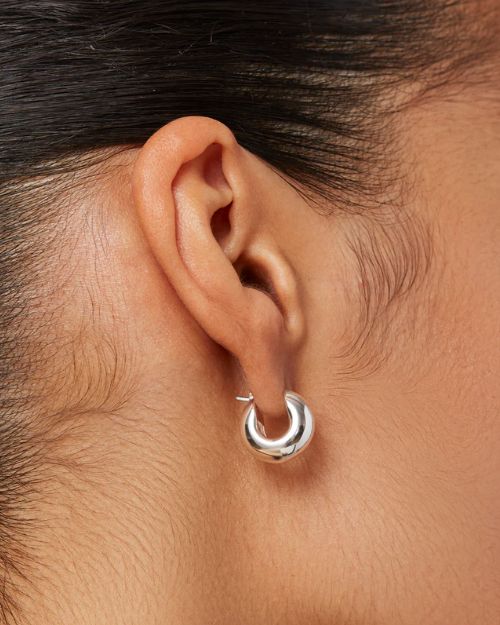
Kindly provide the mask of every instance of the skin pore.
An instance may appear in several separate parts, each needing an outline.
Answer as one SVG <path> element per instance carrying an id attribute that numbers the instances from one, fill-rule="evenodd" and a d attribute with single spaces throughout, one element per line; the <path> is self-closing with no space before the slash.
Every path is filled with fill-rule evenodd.
<path id="1" fill-rule="evenodd" d="M 363 215 L 317 212 L 275 170 L 238 144 L 230 127 L 208 117 L 186 116 L 164 125 L 141 147 L 118 153 L 72 196 L 59 272 L 44 295 L 58 309 L 56 346 L 68 387 L 55 384 L 63 407 L 48 417 L 44 466 L 40 479 L 28 579 L 16 581 L 22 622 L 44 625 L 112 623 L 118 625 L 256 625 L 267 623 L 294 625 L 496 625 L 500 611 L 500 397 L 498 393 L 500 317 L 500 119 L 498 94 L 482 97 L 472 90 L 410 107 L 398 124 L 401 156 L 410 183 L 396 203 Z M 269 429 L 283 427 L 282 393 L 286 387 L 302 394 L 316 415 L 317 433 L 305 455 L 283 466 L 260 465 L 243 448 L 239 427 L 243 407 L 234 397 L 251 391 Z M 68 370 L 68 353 L 78 353 Z"/>

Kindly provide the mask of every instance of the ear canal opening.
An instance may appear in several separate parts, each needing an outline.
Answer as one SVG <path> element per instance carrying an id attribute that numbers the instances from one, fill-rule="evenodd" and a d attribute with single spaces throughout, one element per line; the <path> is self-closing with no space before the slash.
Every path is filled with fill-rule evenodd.
<path id="1" fill-rule="evenodd" d="M 263 270 L 241 256 L 235 264 L 235 269 L 238 273 L 240 281 L 244 286 L 257 289 L 269 296 L 280 309 L 280 303 L 271 282 Z M 226 206 L 220 208 L 212 215 L 211 222 L 211 229 L 214 237 L 223 249 L 231 233 L 231 224 L 230 213 L 232 206 L 232 202 Z"/>
<path id="2" fill-rule="evenodd" d="M 269 295 L 274 298 L 273 294 L 274 292 L 272 286 L 262 272 L 255 267 L 248 264 L 246 264 L 241 266 L 239 273 L 240 282 L 245 286 L 249 288 L 255 288 Z"/>
<path id="3" fill-rule="evenodd" d="M 282 310 L 281 304 L 275 290 L 271 280 L 268 277 L 263 269 L 249 262 L 244 262 L 240 260 L 239 264 L 236 268 L 238 272 L 240 280 L 243 286 L 259 290 L 270 297 L 278 308 Z"/>
<path id="4" fill-rule="evenodd" d="M 232 203 L 231 203 L 226 206 L 220 208 L 212 215 L 211 222 L 211 231 L 221 247 L 223 248 L 230 234 L 231 229 L 230 214 Z"/>

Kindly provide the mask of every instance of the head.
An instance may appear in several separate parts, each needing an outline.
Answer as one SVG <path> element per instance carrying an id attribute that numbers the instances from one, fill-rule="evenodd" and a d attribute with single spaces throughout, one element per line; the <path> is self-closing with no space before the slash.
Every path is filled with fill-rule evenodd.
<path id="1" fill-rule="evenodd" d="M 389 625 L 492 623 L 499 612 L 500 372 L 500 109 L 498 41 L 500 18 L 494 2 L 437 0 L 268 2 L 257 7 L 246 2 L 5 2 L 0 6 L 2 119 L 0 127 L 1 329 L 0 555 L 3 579 L 1 606 L 5 623 L 174 623 L 181 625 L 281 622 L 290 624 Z M 245 451 L 240 435 L 241 406 L 234 397 L 252 392 L 269 434 L 285 428 L 283 390 L 301 393 L 316 416 L 316 437 L 301 457 L 282 466 L 260 464 Z"/>

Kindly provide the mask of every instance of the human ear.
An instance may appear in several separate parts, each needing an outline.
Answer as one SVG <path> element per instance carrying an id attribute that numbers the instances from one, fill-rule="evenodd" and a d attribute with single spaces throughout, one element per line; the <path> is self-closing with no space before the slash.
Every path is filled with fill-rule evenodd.
<path id="1" fill-rule="evenodd" d="M 284 413 L 283 393 L 287 385 L 287 364 L 290 352 L 300 341 L 304 330 L 303 318 L 295 275 L 280 247 L 279 234 L 273 224 L 272 208 L 264 199 L 270 195 L 269 178 L 258 175 L 264 163 L 239 145 L 231 130 L 219 121 L 206 117 L 189 116 L 174 120 L 156 131 L 139 151 L 134 167 L 132 179 L 133 194 L 138 216 L 147 240 L 165 276 L 188 311 L 207 335 L 237 358 L 257 406 L 266 417 L 277 417 Z"/>

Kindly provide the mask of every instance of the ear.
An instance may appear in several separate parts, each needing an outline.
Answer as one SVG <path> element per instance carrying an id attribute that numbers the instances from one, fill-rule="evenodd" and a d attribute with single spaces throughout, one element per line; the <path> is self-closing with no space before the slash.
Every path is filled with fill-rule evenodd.
<path id="1" fill-rule="evenodd" d="M 211 118 L 190 116 L 177 119 L 158 130 L 141 148 L 134 166 L 132 181 L 134 199 L 143 229 L 150 246 L 166 277 L 187 309 L 208 336 L 233 354 L 239 361 L 249 388 L 236 391 L 250 391 L 263 415 L 273 418 L 284 413 L 283 393 L 287 385 L 287 364 L 290 351 L 301 339 L 304 327 L 294 272 L 280 249 L 276 231 L 272 226 L 272 209 L 264 199 L 273 189 L 259 190 L 264 180 L 257 173 L 265 164 L 241 147 L 230 130 L 223 124 Z"/>

